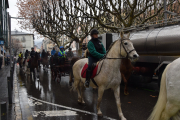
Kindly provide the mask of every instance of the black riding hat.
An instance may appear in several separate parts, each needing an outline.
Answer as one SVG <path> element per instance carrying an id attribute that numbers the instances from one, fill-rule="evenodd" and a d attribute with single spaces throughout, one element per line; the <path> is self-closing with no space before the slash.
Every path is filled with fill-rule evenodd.
<path id="1" fill-rule="evenodd" d="M 98 30 L 97 29 L 93 29 L 91 32 L 91 36 L 94 34 L 99 34 Z"/>
<path id="2" fill-rule="evenodd" d="M 30 48 L 33 49 L 34 49 L 34 47 Z"/>

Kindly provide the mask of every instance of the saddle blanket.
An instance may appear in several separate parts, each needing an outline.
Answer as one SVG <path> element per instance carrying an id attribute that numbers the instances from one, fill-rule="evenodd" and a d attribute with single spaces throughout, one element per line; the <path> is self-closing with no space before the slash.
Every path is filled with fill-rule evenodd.
<path id="1" fill-rule="evenodd" d="M 81 72 L 81 76 L 82 78 L 86 78 L 86 74 L 88 66 L 88 64 L 86 63 L 83 68 Z M 94 78 L 96 75 L 98 67 L 98 64 L 97 64 L 92 73 L 91 78 Z"/>

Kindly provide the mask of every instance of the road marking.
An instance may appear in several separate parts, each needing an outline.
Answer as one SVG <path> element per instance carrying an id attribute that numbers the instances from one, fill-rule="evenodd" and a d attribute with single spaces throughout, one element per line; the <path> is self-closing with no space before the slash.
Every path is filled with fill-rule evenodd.
<path id="1" fill-rule="evenodd" d="M 28 102 L 29 106 L 42 105 L 42 103 L 29 98 L 28 97 Z"/>
<path id="2" fill-rule="evenodd" d="M 53 103 L 52 103 L 38 99 L 33 97 L 29 96 L 29 98 L 33 99 L 42 103 L 50 104 L 51 105 L 63 108 L 72 110 L 78 112 L 85 113 L 83 114 L 88 114 L 92 115 L 97 116 L 97 114 L 92 112 L 82 110 L 74 108 L 61 105 L 60 105 Z M 116 120 L 116 119 L 105 116 L 103 116 L 103 118 L 111 120 Z"/>
<path id="3" fill-rule="evenodd" d="M 62 110 L 58 111 L 33 111 L 32 113 L 33 117 L 43 116 L 44 117 L 52 117 L 57 116 L 55 117 L 66 116 L 74 116 L 78 115 L 76 112 L 68 110 Z"/>

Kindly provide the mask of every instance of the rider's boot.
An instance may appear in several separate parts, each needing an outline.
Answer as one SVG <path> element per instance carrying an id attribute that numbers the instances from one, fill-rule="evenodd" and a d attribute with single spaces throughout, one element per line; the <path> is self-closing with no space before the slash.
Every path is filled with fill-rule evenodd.
<path id="1" fill-rule="evenodd" d="M 88 89 L 90 81 L 91 71 L 89 70 L 87 70 L 86 75 L 85 87 L 87 87 Z"/>

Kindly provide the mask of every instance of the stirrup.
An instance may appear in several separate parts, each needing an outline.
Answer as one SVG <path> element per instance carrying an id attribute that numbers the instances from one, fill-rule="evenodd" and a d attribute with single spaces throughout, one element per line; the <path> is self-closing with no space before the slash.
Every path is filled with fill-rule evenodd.
<path id="1" fill-rule="evenodd" d="M 87 88 L 89 88 L 89 81 L 86 80 L 84 86 Z"/>

